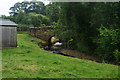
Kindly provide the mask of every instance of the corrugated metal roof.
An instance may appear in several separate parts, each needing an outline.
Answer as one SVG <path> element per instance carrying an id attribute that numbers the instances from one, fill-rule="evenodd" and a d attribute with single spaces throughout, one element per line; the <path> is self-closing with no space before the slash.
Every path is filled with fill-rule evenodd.
<path id="1" fill-rule="evenodd" d="M 8 26 L 12 27 L 13 26 L 17 26 L 17 24 L 12 21 L 11 21 L 8 19 L 0 19 L 0 26 Z"/>

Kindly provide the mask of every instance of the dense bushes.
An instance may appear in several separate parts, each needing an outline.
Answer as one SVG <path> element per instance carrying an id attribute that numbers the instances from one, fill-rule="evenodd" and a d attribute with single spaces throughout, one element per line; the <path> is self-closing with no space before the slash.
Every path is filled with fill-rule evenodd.
<path id="1" fill-rule="evenodd" d="M 63 39 L 63 41 L 67 42 L 68 46 L 65 48 L 75 49 L 88 54 L 96 56 L 105 61 L 115 61 L 119 62 L 118 60 L 120 48 L 120 29 L 119 27 L 120 23 L 118 21 L 120 20 L 119 9 L 119 5 L 120 3 L 62 3 L 59 5 L 60 7 L 59 21 L 58 19 L 59 25 L 58 30 L 56 31 L 58 36 Z M 104 26 L 106 27 L 103 27 Z"/>
<path id="2" fill-rule="evenodd" d="M 113 52 L 116 60 L 115 60 L 117 64 L 120 64 L 120 51 L 119 53 L 118 49 L 117 49 Z"/>
<path id="3" fill-rule="evenodd" d="M 43 2 L 38 1 L 40 2 L 34 1 L 36 2 L 32 1 L 26 1 L 28 2 L 24 1 L 23 2 L 19 2 L 15 4 L 9 9 L 11 10 L 10 15 L 11 15 L 10 18 L 12 20 L 18 24 L 19 24 L 19 28 L 23 29 L 24 27 L 25 29 L 24 30 L 29 27 L 37 27 L 46 26 L 50 25 L 50 19 L 46 16 L 45 15 L 45 4 L 44 6 Z"/>
<path id="4" fill-rule="evenodd" d="M 27 31 L 30 25 L 29 26 L 24 24 L 18 24 L 17 27 L 17 31 L 21 31 L 19 32 L 23 31 Z"/>
<path id="5" fill-rule="evenodd" d="M 83 3 L 85 2 L 77 3 L 73 3 L 75 2 L 69 3 L 70 2 L 64 3 L 58 3 L 54 2 L 47 5 L 46 6 L 42 5 L 40 5 L 44 7 L 42 12 L 46 11 L 45 12 L 44 14 L 39 14 L 35 12 L 36 13 L 27 12 L 27 13 L 24 11 L 19 11 L 18 14 L 13 15 L 13 18 L 11 18 L 19 24 L 22 24 L 23 28 L 24 26 L 28 27 L 33 26 L 35 27 L 52 25 L 57 30 L 53 32 L 57 35 L 55 36 L 57 36 L 62 39 L 63 42 L 68 45 L 63 46 L 66 48 L 79 50 L 79 51 L 93 55 L 102 59 L 102 60 L 109 61 L 115 61 L 119 62 L 120 44 L 120 20 L 120 6 L 119 8 L 120 3 L 115 3 L 117 2 L 111 3 Z M 39 11 L 36 9 L 35 9 L 35 10 Z"/>
<path id="6" fill-rule="evenodd" d="M 20 13 L 14 16 L 13 19 L 16 23 L 20 24 L 29 25 L 27 26 L 32 25 L 34 27 L 40 27 L 44 24 L 45 25 L 50 25 L 50 21 L 49 18 L 41 14 L 31 13 L 25 14 L 27 13 L 21 12 Z"/>
<path id="7" fill-rule="evenodd" d="M 18 25 L 18 31 L 24 31 L 28 30 L 29 27 L 38 27 L 49 26 L 50 24 L 50 20 L 47 16 L 41 15 L 43 14 L 29 13 L 27 14 L 23 12 L 19 12 L 19 14 L 13 16 L 12 15 L 10 19 L 17 23 Z"/>
<path id="8" fill-rule="evenodd" d="M 111 28 L 100 27 L 99 31 L 100 33 L 96 41 L 98 47 L 97 48 L 95 53 L 101 58 L 108 61 L 113 61 L 117 60 L 118 62 L 117 58 L 119 54 L 120 56 L 120 53 L 119 52 L 115 52 L 116 50 L 120 50 L 120 33 L 119 29 L 115 29 Z"/>

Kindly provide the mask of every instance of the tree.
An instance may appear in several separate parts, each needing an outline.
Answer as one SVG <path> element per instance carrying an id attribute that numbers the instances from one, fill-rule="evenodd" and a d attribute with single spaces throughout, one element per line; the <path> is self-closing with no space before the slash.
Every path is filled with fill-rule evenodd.
<path id="1" fill-rule="evenodd" d="M 94 7 L 94 10 L 91 16 L 91 26 L 94 26 L 98 28 L 102 25 L 108 27 L 113 26 L 117 28 L 120 23 L 119 20 L 120 19 L 118 15 L 119 11 L 118 10 L 119 6 L 118 3 L 96 3 Z"/>
<path id="2" fill-rule="evenodd" d="M 113 61 L 115 60 L 114 51 L 117 50 L 118 50 L 117 52 L 118 54 L 120 49 L 119 47 L 120 43 L 119 42 L 120 38 L 119 33 L 120 35 L 120 26 L 119 28 L 120 22 L 119 23 L 120 18 L 120 15 L 119 8 L 120 3 L 61 3 L 60 10 L 59 23 L 60 23 L 58 28 L 61 29 L 57 31 L 58 36 L 61 38 L 66 42 L 68 42 L 69 48 L 71 49 L 75 49 L 80 51 L 83 52 L 91 54 L 108 61 Z M 104 26 L 105 28 L 106 29 L 101 29 L 101 26 Z M 105 35 L 107 34 L 108 36 Z M 109 57 L 110 55 L 110 59 Z"/>
<path id="3" fill-rule="evenodd" d="M 73 39 L 72 42 L 72 46 L 70 46 L 74 49 L 77 49 L 83 52 L 90 52 L 90 50 L 91 50 L 95 47 L 89 47 L 94 44 L 92 42 L 91 37 L 93 36 L 91 35 L 93 31 L 90 26 L 90 19 L 92 11 L 93 3 L 92 4 L 88 3 L 62 3 L 61 6 L 60 19 L 59 21 L 62 25 L 64 30 L 60 30 L 63 31 L 59 33 L 64 40 L 65 38 L 67 42 L 68 41 L 72 39 Z"/>
<path id="4" fill-rule="evenodd" d="M 11 19 L 11 16 L 1 15 L 0 18 L 3 19 Z"/>
<path id="5" fill-rule="evenodd" d="M 51 3 L 47 5 L 46 6 L 46 11 L 45 9 L 46 15 L 47 16 L 50 18 L 51 22 L 57 22 L 59 20 L 59 16 L 60 6 L 59 7 L 60 3 L 56 2 L 52 2 L 54 3 Z"/>
<path id="6" fill-rule="evenodd" d="M 39 2 L 35 1 L 37 2 L 31 1 L 30 2 L 26 1 L 28 2 L 23 2 L 19 3 L 21 2 L 16 3 L 13 7 L 10 8 L 11 12 L 10 13 L 11 15 L 15 15 L 19 13 L 19 11 L 21 11 L 27 13 L 33 12 L 39 14 L 45 14 L 45 4 L 44 6 L 43 2 Z"/>
<path id="7" fill-rule="evenodd" d="M 43 25 L 42 24 L 46 25 L 46 26 L 50 25 L 50 21 L 49 18 L 41 14 L 32 13 L 28 13 L 28 14 L 24 12 L 20 11 L 19 14 L 15 15 L 11 18 L 14 18 L 12 20 L 18 24 L 29 26 L 39 27 Z"/>
<path id="8" fill-rule="evenodd" d="M 13 16 L 13 21 L 19 24 L 26 24 L 27 14 L 21 11 L 19 11 L 19 14 Z M 27 24 L 29 24 L 28 22 Z"/>
<path id="9" fill-rule="evenodd" d="M 34 27 L 40 27 L 42 22 L 41 20 L 41 16 L 38 14 L 33 13 L 29 13 L 28 15 L 31 20 L 30 23 L 31 21 L 31 25 L 32 23 Z"/>
<path id="10" fill-rule="evenodd" d="M 93 40 L 97 46 L 94 52 L 94 55 L 96 55 L 100 57 L 102 59 L 106 61 L 115 61 L 114 51 L 116 50 L 120 50 L 119 46 L 120 44 L 119 42 L 120 38 L 119 33 L 120 35 L 120 29 L 119 25 L 120 25 L 119 19 L 120 21 L 119 10 L 119 3 L 96 3 L 94 7 L 93 14 L 92 12 L 91 19 L 91 27 L 96 28 L 96 38 L 95 36 Z M 95 38 L 95 42 L 94 40 Z"/>

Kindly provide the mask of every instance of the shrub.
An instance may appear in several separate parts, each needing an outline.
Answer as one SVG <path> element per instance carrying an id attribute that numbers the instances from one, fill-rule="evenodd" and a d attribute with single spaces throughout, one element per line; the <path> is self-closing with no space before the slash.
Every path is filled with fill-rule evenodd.
<path id="1" fill-rule="evenodd" d="M 27 31 L 29 26 L 25 24 L 18 24 L 17 29 L 19 31 Z"/>
<path id="2" fill-rule="evenodd" d="M 119 49 L 120 39 L 120 34 L 119 36 L 120 32 L 118 29 L 109 28 L 109 29 L 102 26 L 102 27 L 99 28 L 99 35 L 96 41 L 98 47 L 97 48 L 95 52 L 99 57 L 106 61 L 106 60 L 109 61 L 115 61 L 116 59 L 114 55 L 114 52 L 117 48 L 119 51 L 120 47 Z"/>
<path id="3" fill-rule="evenodd" d="M 118 49 L 117 49 L 113 52 L 116 59 L 116 63 L 119 64 L 120 64 L 120 51 L 119 53 Z"/>

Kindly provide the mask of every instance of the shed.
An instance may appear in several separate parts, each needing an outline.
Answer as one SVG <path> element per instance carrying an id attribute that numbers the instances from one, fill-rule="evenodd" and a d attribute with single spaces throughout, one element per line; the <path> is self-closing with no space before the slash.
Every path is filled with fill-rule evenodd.
<path id="1" fill-rule="evenodd" d="M 0 46 L 3 47 L 17 47 L 17 24 L 16 24 L 8 19 L 0 19 L 0 31 L 2 31 L 2 35 L 1 38 L 3 39 L 0 39 L 0 43 L 1 45 Z M 1 35 L 1 34 L 0 33 L 0 35 Z"/>

